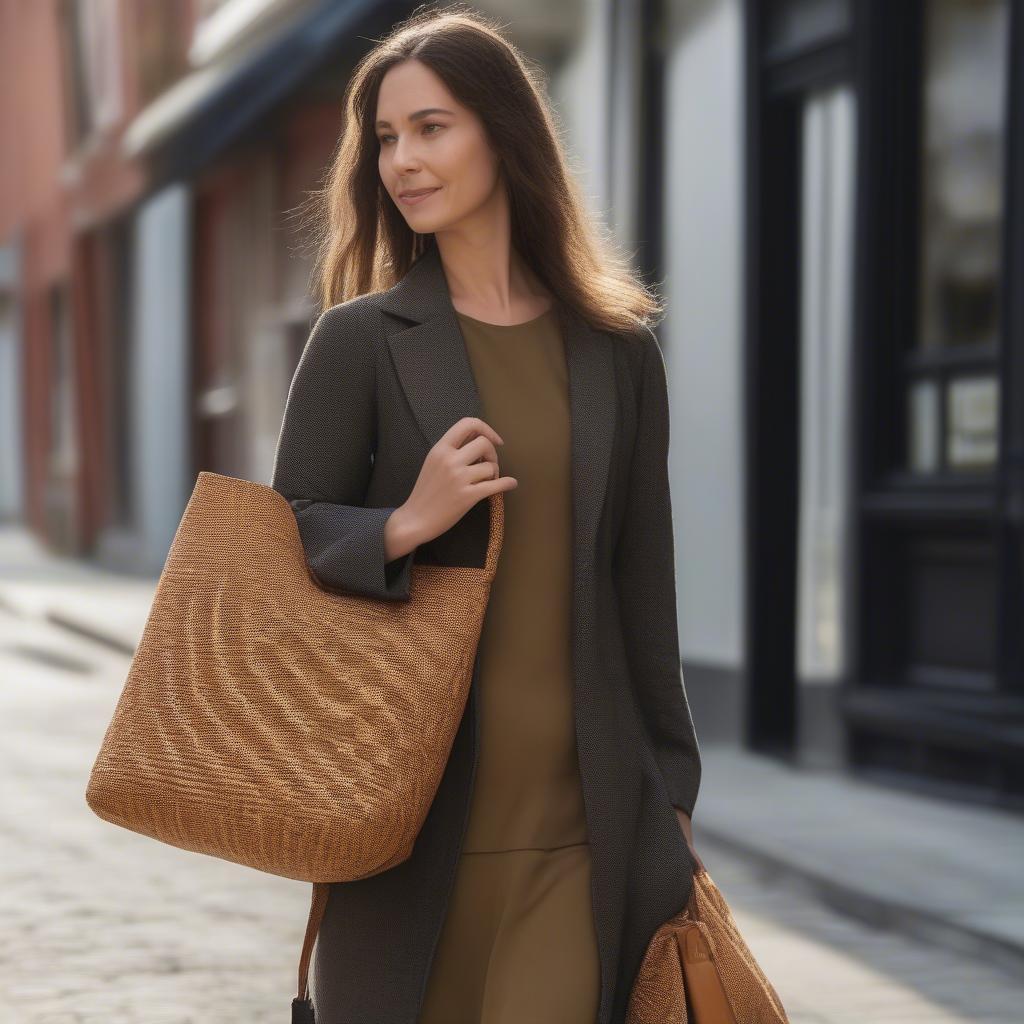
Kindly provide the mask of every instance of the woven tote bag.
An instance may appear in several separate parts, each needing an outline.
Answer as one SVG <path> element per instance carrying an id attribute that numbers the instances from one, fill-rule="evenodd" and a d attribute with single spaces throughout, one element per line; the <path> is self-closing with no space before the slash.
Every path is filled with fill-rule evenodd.
<path id="1" fill-rule="evenodd" d="M 635 978 L 625 1024 L 788 1024 L 788 1018 L 778 995 L 742 937 L 727 902 L 706 870 L 698 868 L 693 877 L 693 888 L 686 908 L 661 926 L 652 937 Z"/>
<path id="2" fill-rule="evenodd" d="M 503 494 L 490 495 L 488 548 L 483 568 L 412 564 L 409 600 L 376 599 L 323 588 L 308 566 L 293 510 L 282 494 L 263 484 L 203 470 L 198 476 L 160 575 L 144 630 L 88 781 L 85 801 L 104 820 L 177 847 L 315 884 L 292 1019 L 312 1020 L 306 977 L 310 954 L 331 882 L 352 881 L 382 872 L 408 859 L 439 786 L 469 694 L 481 630 L 503 538 Z"/>

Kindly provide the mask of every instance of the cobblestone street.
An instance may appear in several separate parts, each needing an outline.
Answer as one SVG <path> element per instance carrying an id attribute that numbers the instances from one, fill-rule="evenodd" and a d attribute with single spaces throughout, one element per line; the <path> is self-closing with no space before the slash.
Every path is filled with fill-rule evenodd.
<path id="1" fill-rule="evenodd" d="M 260 1023 L 287 1020 L 309 897 L 309 886 L 166 846 L 103 821 L 88 808 L 84 795 L 89 773 L 129 664 L 127 658 L 51 625 L 13 617 L 0 608 L 0 708 L 3 792 L 0 838 L 4 849 L 0 907 L 3 922 L 0 952 L 0 1020 L 28 1024 L 178 1024 L 211 1021 Z"/>
<path id="2" fill-rule="evenodd" d="M 0 607 L 0 770 L 3 776 L 0 980 L 0 1021 L 27 1024 L 267 1024 L 287 1020 L 310 887 L 168 847 L 104 822 L 93 814 L 83 799 L 89 771 L 127 670 L 128 659 L 110 648 L 28 615 Z M 735 910 L 742 930 L 781 994 L 794 1024 L 1019 1022 L 1024 988 L 1006 974 L 964 961 L 949 952 L 867 928 L 809 898 L 799 885 L 762 879 L 741 860 L 701 838 L 698 817 L 696 838 L 706 864 Z"/>

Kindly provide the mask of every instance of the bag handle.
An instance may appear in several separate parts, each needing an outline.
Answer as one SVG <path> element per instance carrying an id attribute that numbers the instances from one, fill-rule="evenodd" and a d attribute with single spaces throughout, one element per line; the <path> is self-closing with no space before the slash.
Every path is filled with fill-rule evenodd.
<path id="1" fill-rule="evenodd" d="M 330 891 L 330 883 L 313 883 L 311 905 L 298 968 L 298 996 L 292 1000 L 292 1024 L 315 1024 L 314 1008 L 309 995 L 308 982 L 308 974 L 312 951 L 326 907 Z"/>
<path id="2" fill-rule="evenodd" d="M 488 544 L 485 563 L 485 570 L 489 578 L 493 579 L 496 572 L 498 560 L 503 543 L 504 535 L 504 513 L 503 492 L 499 491 L 489 496 L 489 521 Z"/>

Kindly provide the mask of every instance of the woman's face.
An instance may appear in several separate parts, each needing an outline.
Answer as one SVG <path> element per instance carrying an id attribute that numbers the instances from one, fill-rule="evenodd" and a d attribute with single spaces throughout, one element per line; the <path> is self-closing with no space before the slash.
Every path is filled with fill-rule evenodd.
<path id="1" fill-rule="evenodd" d="M 384 76 L 379 89 L 375 129 L 379 144 L 379 172 L 385 187 L 412 230 L 423 235 L 447 228 L 476 212 L 497 194 L 500 179 L 498 159 L 489 146 L 482 121 L 475 113 L 457 102 L 436 74 L 419 61 L 411 59 L 391 68 Z M 417 201 L 401 197 L 404 191 L 433 190 Z"/>

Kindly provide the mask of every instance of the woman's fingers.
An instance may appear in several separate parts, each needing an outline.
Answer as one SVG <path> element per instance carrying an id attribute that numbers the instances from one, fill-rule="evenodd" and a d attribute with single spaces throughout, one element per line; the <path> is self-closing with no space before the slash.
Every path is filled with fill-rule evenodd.
<path id="1" fill-rule="evenodd" d="M 493 444 L 505 444 L 498 433 L 482 419 L 477 417 L 464 417 L 454 423 L 443 436 L 442 439 L 456 448 L 461 448 L 465 442 L 478 435 L 486 436 Z"/>

